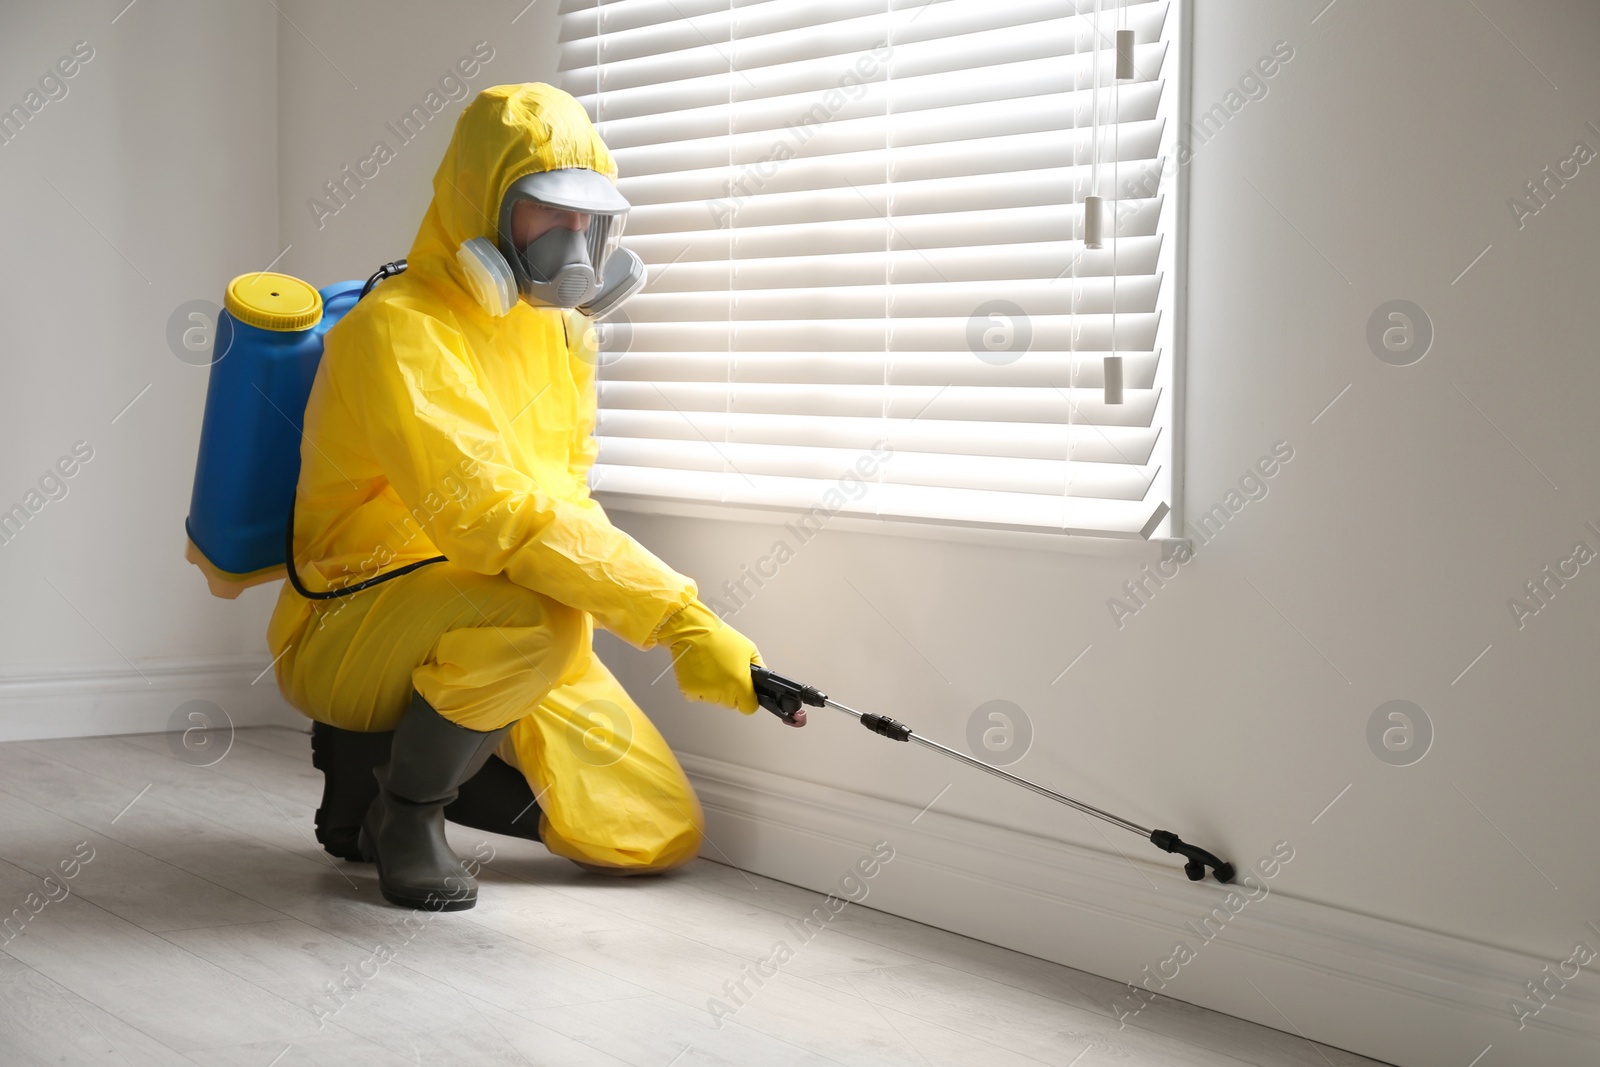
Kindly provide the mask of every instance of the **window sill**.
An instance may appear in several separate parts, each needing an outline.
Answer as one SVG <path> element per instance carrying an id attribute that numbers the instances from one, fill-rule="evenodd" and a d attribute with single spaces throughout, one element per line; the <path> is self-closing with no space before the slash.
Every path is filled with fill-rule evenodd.
<path id="1" fill-rule="evenodd" d="M 1027 550 L 1159 561 L 1183 546 L 1194 549 L 1190 538 L 1154 538 L 1072 535 L 1025 529 L 943 523 L 839 514 L 827 519 L 819 530 L 835 530 Z M 718 520 L 782 527 L 795 522 L 803 513 L 788 509 L 746 505 L 694 502 L 626 494 L 614 494 L 599 490 L 592 494 L 607 512 Z"/>

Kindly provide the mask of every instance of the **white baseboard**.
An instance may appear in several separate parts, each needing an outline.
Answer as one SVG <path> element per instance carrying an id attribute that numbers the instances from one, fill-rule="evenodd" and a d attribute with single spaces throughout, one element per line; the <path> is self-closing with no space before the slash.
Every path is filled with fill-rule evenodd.
<path id="1" fill-rule="evenodd" d="M 282 699 L 272 672 L 261 673 L 268 663 L 262 655 L 233 655 L 156 661 L 152 663 L 0 669 L 0 741 L 169 731 L 175 728 L 174 715 L 183 704 L 197 699 L 218 705 L 235 727 L 262 725 L 304 725 L 305 719 Z"/>
<path id="2" fill-rule="evenodd" d="M 1551 961 L 1290 896 L 1278 889 L 1244 907 L 1208 942 L 1189 928 L 1230 892 L 1216 882 L 1189 883 L 1177 863 L 1127 834 L 1126 857 L 1072 845 L 909 806 L 679 752 L 705 809 L 710 847 L 701 854 L 819 892 L 835 890 L 838 877 L 877 840 L 889 840 L 897 854 L 871 884 L 871 907 L 1128 984 L 1168 957 L 1179 940 L 1195 948 L 1195 956 L 1162 991 L 1168 996 L 1404 1067 L 1467 1067 L 1489 1047 L 1476 1066 L 1594 1067 L 1600 1060 L 1600 978 L 1598 961 L 1572 980 L 1520 1032 L 1509 1001 Z M 1104 1010 L 1115 1020 L 1114 1005 L 1126 988 L 1111 989 Z M 1257 858 L 1238 856 L 1241 873 Z"/>

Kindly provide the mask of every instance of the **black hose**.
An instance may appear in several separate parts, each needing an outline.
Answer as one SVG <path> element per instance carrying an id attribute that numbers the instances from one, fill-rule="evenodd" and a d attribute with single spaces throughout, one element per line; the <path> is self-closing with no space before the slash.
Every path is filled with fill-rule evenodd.
<path id="1" fill-rule="evenodd" d="M 317 600 L 329 600 L 353 594 L 381 583 L 402 576 L 429 564 L 447 561 L 448 557 L 441 555 L 413 562 L 402 567 L 336 590 L 317 592 L 309 590 L 301 583 L 294 560 L 293 545 L 294 503 L 291 499 L 286 537 L 286 570 L 292 586 L 303 598 Z"/>
<path id="2" fill-rule="evenodd" d="M 407 268 L 407 262 L 404 258 L 384 264 L 367 280 L 358 299 L 363 298 L 381 281 L 387 278 L 404 272 Z"/>

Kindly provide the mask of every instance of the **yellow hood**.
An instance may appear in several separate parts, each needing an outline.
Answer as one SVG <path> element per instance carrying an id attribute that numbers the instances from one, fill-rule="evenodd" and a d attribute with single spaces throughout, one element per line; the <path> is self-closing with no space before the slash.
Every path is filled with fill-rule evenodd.
<path id="1" fill-rule="evenodd" d="M 468 240 L 481 237 L 496 241 L 500 205 L 510 184 L 531 173 L 574 167 L 589 168 L 615 181 L 618 168 L 582 106 L 572 96 L 546 83 L 487 87 L 468 104 L 458 119 L 449 145 L 433 181 L 434 196 L 407 258 L 410 268 L 432 277 L 447 276 L 462 290 L 471 292 L 456 259 L 457 249 Z"/>

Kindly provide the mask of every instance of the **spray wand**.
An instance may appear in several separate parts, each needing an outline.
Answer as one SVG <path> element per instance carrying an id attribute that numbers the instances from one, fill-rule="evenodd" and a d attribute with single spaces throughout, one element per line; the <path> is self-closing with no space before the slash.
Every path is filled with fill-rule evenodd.
<path id="1" fill-rule="evenodd" d="M 1148 829 L 1134 822 L 1034 783 L 918 734 L 907 725 L 887 716 L 856 710 L 833 700 L 816 688 L 781 676 L 762 666 L 752 665 L 752 678 L 759 705 L 790 724 L 802 705 L 829 706 L 856 718 L 866 729 L 892 740 L 914 742 L 1140 836 L 1167 853 L 1180 854 L 1185 860 L 1184 872 L 1191 881 L 1204 880 L 1209 866 L 1218 883 L 1231 883 L 1235 874 L 1234 866 L 1206 850 L 1187 843 L 1172 831 Z"/>

